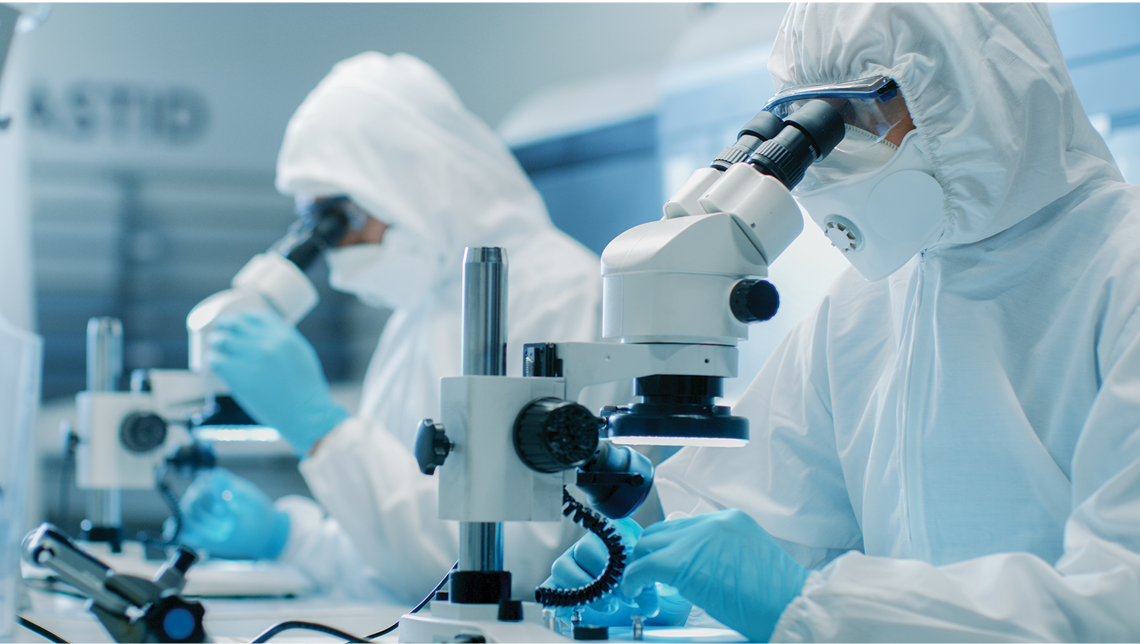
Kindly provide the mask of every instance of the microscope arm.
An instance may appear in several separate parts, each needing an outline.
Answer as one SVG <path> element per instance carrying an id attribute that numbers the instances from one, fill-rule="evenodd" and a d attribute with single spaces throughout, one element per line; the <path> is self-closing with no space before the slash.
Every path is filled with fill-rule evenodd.
<path id="1" fill-rule="evenodd" d="M 91 600 L 88 608 L 100 621 L 117 642 L 207 642 L 203 625 L 204 609 L 200 603 L 182 599 L 179 594 L 185 585 L 185 574 L 198 558 L 189 549 L 179 548 L 159 570 L 152 580 L 117 573 L 98 559 L 83 551 L 53 525 L 45 523 L 24 538 L 23 558 L 30 563 L 49 568 Z"/>

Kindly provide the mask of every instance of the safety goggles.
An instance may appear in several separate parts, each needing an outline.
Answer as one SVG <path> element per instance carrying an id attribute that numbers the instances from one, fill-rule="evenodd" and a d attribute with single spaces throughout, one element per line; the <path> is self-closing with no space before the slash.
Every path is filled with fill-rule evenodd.
<path id="1" fill-rule="evenodd" d="M 847 134 L 835 148 L 841 152 L 856 153 L 866 149 L 883 140 L 891 130 L 905 118 L 907 110 L 897 84 L 893 79 L 881 76 L 841 83 L 795 87 L 782 91 L 768 101 L 764 108 L 782 119 L 789 116 L 809 100 L 825 100 L 839 111 L 846 126 Z"/>
<path id="2" fill-rule="evenodd" d="M 300 227 L 304 228 L 313 227 L 323 217 L 340 212 L 344 214 L 348 222 L 349 229 L 355 232 L 362 230 L 367 222 L 368 214 L 358 206 L 347 196 L 334 196 L 335 197 L 297 199 L 296 212 L 300 219 Z"/>

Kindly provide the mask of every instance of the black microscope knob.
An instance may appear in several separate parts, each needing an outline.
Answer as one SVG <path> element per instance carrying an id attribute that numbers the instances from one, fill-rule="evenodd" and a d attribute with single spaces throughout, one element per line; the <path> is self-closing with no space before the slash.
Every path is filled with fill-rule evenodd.
<path id="1" fill-rule="evenodd" d="M 451 449 L 451 443 L 446 436 L 443 426 L 429 419 L 424 419 L 419 425 L 414 446 L 414 452 L 421 471 L 425 474 L 432 475 L 436 467 L 443 465 Z"/>
<path id="2" fill-rule="evenodd" d="M 149 412 L 133 412 L 124 418 L 120 427 L 120 439 L 123 445 L 133 452 L 140 453 L 148 452 L 162 445 L 166 441 L 167 423 L 159 415 Z"/>
<path id="3" fill-rule="evenodd" d="M 599 420 L 586 408 L 580 404 L 551 397 L 532 401 L 516 418 L 514 433 L 514 443 L 520 459 L 532 469 L 540 472 L 554 473 L 580 466 L 589 460 L 597 449 L 599 438 Z"/>
<path id="4" fill-rule="evenodd" d="M 730 307 L 734 315 L 740 322 L 747 323 L 771 319 L 776 313 L 779 307 L 779 296 L 777 290 L 770 282 L 763 280 L 746 279 L 737 283 L 730 294 Z"/>

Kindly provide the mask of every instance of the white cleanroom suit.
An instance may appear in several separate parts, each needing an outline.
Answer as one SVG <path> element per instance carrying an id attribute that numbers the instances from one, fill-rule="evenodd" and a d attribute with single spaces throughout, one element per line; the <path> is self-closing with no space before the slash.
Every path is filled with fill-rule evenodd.
<path id="1" fill-rule="evenodd" d="M 521 375 L 524 342 L 596 341 L 600 319 L 600 265 L 597 257 L 552 225 L 542 200 L 513 157 L 487 125 L 465 109 L 450 86 L 435 71 L 414 56 L 365 53 L 339 63 L 302 103 L 289 123 L 278 160 L 277 186 L 285 194 L 313 197 L 344 195 L 373 217 L 389 225 L 379 252 L 397 239 L 407 263 L 377 277 L 397 307 L 383 331 L 365 378 L 360 411 L 335 427 L 299 465 L 307 483 L 334 522 L 289 504 L 292 529 L 281 558 L 325 579 L 330 569 L 348 574 L 363 567 L 353 553 L 338 551 L 345 532 L 383 586 L 409 602 L 420 599 L 439 581 L 458 557 L 458 523 L 437 520 L 437 480 L 420 473 L 411 449 L 419 421 L 439 415 L 439 378 L 461 375 L 461 276 L 465 246 L 505 247 L 508 267 L 508 375 Z M 513 574 L 517 596 L 547 577 L 551 560 L 583 533 L 567 520 L 560 523 L 506 524 L 506 566 Z M 344 281 L 352 281 L 353 262 L 333 257 L 329 282 L 338 286 L 338 269 L 347 265 Z"/>
<path id="2" fill-rule="evenodd" d="M 1126 184 L 1076 96 L 1044 6 L 920 4 L 810 4 L 790 8 L 768 63 L 778 88 L 886 76 L 897 80 L 945 198 L 943 235 L 890 277 L 870 283 L 849 269 L 779 346 L 733 411 L 751 420 L 751 442 L 742 449 L 687 448 L 658 469 L 658 488 L 666 512 L 699 513 L 735 507 L 746 511 L 800 563 L 816 569 L 777 623 L 772 639 L 800 641 L 1135 641 L 1140 638 L 1140 258 L 1140 189 Z"/>

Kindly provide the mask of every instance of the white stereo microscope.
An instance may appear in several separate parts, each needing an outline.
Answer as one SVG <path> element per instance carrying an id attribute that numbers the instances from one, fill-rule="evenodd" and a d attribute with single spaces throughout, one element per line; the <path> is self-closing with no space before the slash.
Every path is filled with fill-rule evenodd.
<path id="1" fill-rule="evenodd" d="M 737 376 L 737 343 L 748 338 L 748 323 L 768 319 L 777 312 L 778 294 L 764 278 L 768 267 L 802 231 L 803 216 L 789 193 L 811 163 L 826 156 L 845 135 L 841 115 L 824 101 L 812 101 L 783 120 L 768 112 L 760 112 L 710 167 L 697 171 L 665 206 L 663 219 L 634 227 L 614 239 L 602 253 L 604 343 L 529 344 L 524 351 L 524 377 L 505 375 L 506 259 L 498 248 L 468 248 L 464 268 L 463 376 L 441 379 L 441 422 L 422 422 L 415 451 L 425 474 L 440 469 L 439 517 L 460 522 L 460 557 L 447 591 L 430 603 L 430 614 L 410 613 L 400 620 L 400 641 L 567 641 L 550 629 L 550 613 L 542 607 L 583 605 L 614 588 L 625 565 L 620 540 L 602 518 L 585 509 L 564 492 L 566 483 L 577 483 L 600 511 L 613 519 L 630 514 L 649 492 L 645 472 L 615 445 L 743 445 L 748 439 L 748 421 L 715 404 L 724 379 Z M 610 565 L 593 585 L 580 589 L 537 589 L 534 603 L 513 599 L 509 572 L 503 570 L 502 521 L 558 521 L 565 501 L 565 515 L 575 515 L 610 546 Z M 585 386 L 634 378 L 641 403 L 594 412 L 574 402 Z"/>

